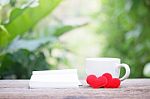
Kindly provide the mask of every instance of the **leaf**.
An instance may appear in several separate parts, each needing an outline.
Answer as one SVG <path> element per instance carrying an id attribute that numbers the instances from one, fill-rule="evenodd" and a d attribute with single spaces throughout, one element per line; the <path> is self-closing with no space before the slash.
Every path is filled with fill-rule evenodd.
<path id="1" fill-rule="evenodd" d="M 3 25 L 0 25 L 0 45 L 1 45 L 5 45 L 8 37 L 9 37 L 8 31 L 6 29 Z M 0 46 L 0 50 L 3 48 Z"/>
<path id="2" fill-rule="evenodd" d="M 19 9 L 17 8 L 13 10 L 10 17 L 10 21 L 9 23 L 5 25 L 5 27 L 10 35 L 9 37 L 6 37 L 5 44 L 1 44 L 3 43 L 3 39 L 0 43 L 0 45 L 6 46 L 8 44 L 18 35 L 22 35 L 26 32 L 32 28 L 42 19 L 54 10 L 54 8 L 63 0 L 39 0 L 39 3 L 40 5 L 36 7 L 32 8 Z"/>
<path id="3" fill-rule="evenodd" d="M 20 15 L 21 15 L 26 8 L 22 9 L 18 8 L 16 8 L 11 12 L 9 22 L 11 22 Z"/>
<path id="4" fill-rule="evenodd" d="M 23 13 L 24 13 L 24 9 L 25 11 L 28 7 L 29 9 L 33 3 L 37 1 L 34 0 L 30 2 L 22 6 L 25 6 L 23 8 L 21 7 L 22 8 L 17 8 L 13 9 L 10 15 L 10 17 L 9 22 L 13 21 L 13 20 Z"/>
<path id="5" fill-rule="evenodd" d="M 67 32 L 71 31 L 77 28 L 87 25 L 87 23 L 83 23 L 85 24 L 76 25 L 72 26 L 74 25 L 63 25 L 59 27 L 58 26 L 52 34 L 57 37 L 58 37 L 63 34 Z"/>
<path id="6" fill-rule="evenodd" d="M 29 51 L 24 49 L 21 49 L 13 53 L 5 53 L 5 54 L 0 56 L 0 79 L 5 79 L 3 78 L 7 79 L 5 78 L 13 79 L 11 78 L 16 79 L 16 78 L 21 79 L 21 78 L 23 79 L 32 77 L 31 76 L 31 74 L 33 70 L 42 70 L 49 69 L 49 65 L 45 59 L 45 57 L 43 53 L 41 52 L 36 53 L 32 52 Z"/>
<path id="7" fill-rule="evenodd" d="M 45 37 L 41 38 L 32 40 L 20 39 L 16 39 L 12 42 L 8 48 L 8 52 L 14 52 L 20 49 L 25 49 L 29 51 L 33 51 L 38 50 L 36 49 L 42 46 L 42 45 L 47 43 L 50 42 L 51 42 L 51 43 L 56 41 L 57 40 L 53 37 Z"/>

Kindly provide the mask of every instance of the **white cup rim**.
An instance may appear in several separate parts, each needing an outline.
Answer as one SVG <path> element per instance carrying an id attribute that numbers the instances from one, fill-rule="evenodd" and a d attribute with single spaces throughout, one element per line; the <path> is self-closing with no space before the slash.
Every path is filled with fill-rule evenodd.
<path id="1" fill-rule="evenodd" d="M 119 58 L 113 58 L 105 57 L 102 57 L 98 58 L 86 58 L 86 61 L 121 61 L 121 59 Z"/>

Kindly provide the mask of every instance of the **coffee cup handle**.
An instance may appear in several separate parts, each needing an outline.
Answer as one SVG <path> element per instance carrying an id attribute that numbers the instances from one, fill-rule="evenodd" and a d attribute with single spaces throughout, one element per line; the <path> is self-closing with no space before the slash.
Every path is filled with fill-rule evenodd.
<path id="1" fill-rule="evenodd" d="M 124 76 L 121 78 L 119 79 L 122 81 L 128 78 L 130 74 L 130 69 L 128 65 L 123 63 L 124 64 L 120 64 L 119 63 L 118 68 L 124 67 L 122 68 L 125 68 L 126 71 Z"/>

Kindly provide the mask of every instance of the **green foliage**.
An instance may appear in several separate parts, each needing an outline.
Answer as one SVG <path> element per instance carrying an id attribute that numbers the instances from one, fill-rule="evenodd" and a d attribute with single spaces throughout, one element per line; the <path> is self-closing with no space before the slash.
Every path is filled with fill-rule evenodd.
<path id="1" fill-rule="evenodd" d="M 57 68 L 56 66 L 60 63 L 65 62 L 63 63 L 68 65 L 68 63 L 69 63 L 64 55 L 60 56 L 54 56 L 52 52 L 54 51 L 52 50 L 61 50 L 61 53 L 66 53 L 66 51 L 68 51 L 59 40 L 59 37 L 67 32 L 80 27 L 84 25 L 85 24 L 77 25 L 66 25 L 61 22 L 57 22 L 57 26 L 47 26 L 45 27 L 43 26 L 37 29 L 35 27 L 39 21 L 40 21 L 46 16 L 51 13 L 54 9 L 62 0 L 39 0 L 39 6 L 34 7 L 30 7 L 32 3 L 33 2 L 29 2 L 24 8 L 16 8 L 16 0 L 14 0 L 10 2 L 11 8 L 7 3 L 6 9 L 7 7 L 6 11 L 11 11 L 10 14 L 6 13 L 0 17 L 1 22 L 0 27 L 0 75 L 0 79 L 12 78 L 16 79 L 26 78 L 30 78 L 31 74 L 33 70 L 41 70 Z M 7 23 L 7 18 L 3 18 L 7 16 L 9 17 L 9 19 Z M 43 36 L 38 36 L 41 31 Z M 0 10 L 4 12 L 6 10 L 2 8 Z"/>
<path id="2" fill-rule="evenodd" d="M 8 9 L 6 9 L 8 11 L 4 16 L 2 12 L 1 14 L 2 14 L 0 18 L 1 22 L 0 27 L 0 71 L 0 77 L 1 79 L 8 78 L 19 78 L 17 79 L 24 78 L 29 78 L 33 70 L 50 69 L 51 69 L 51 65 L 46 61 L 46 58 L 43 52 L 40 48 L 45 44 L 51 42 L 52 42 L 53 39 L 49 38 L 45 39 L 44 37 L 42 40 L 42 38 L 35 40 L 27 40 L 19 38 L 19 39 L 15 37 L 21 37 L 31 29 L 41 20 L 46 16 L 51 13 L 54 9 L 61 1 L 62 0 L 39 0 L 39 6 L 30 8 L 30 4 L 23 8 L 18 8 L 14 7 L 16 2 L 17 1 L 10 2 L 11 6 L 13 6 L 12 8 L 7 6 L 9 5 L 7 4 L 1 7 L 8 7 Z M 9 13 L 10 9 L 12 9 L 10 14 L 9 21 L 6 23 L 3 17 L 6 17 L 7 13 Z M 5 10 L 5 9 L 0 9 L 0 10 L 4 12 Z M 12 41 L 13 39 L 13 43 Z"/>
<path id="3" fill-rule="evenodd" d="M 65 56 L 54 56 L 52 55 L 52 51 L 57 49 L 61 50 L 61 53 L 68 51 L 68 49 L 62 46 L 64 45 L 60 43 L 58 39 L 58 37 L 69 31 L 84 25 L 71 26 L 73 25 L 60 25 L 62 26 L 55 27 L 55 31 L 51 31 L 49 36 L 36 39 L 25 39 L 17 38 L 11 42 L 11 43 L 5 51 L 5 53 L 1 55 L 0 56 L 0 77 L 1 79 L 8 78 L 18 78 L 16 79 L 25 78 L 30 78 L 31 74 L 33 70 L 41 70 L 57 68 L 58 63 L 60 63 L 64 62 L 64 64 L 69 65 L 69 63 Z M 49 55 L 50 56 L 48 56 L 44 54 L 44 50 L 48 51 Z M 48 60 L 45 58 L 49 58 L 50 60 L 46 61 Z M 68 27 L 67 29 L 65 28 Z M 54 60 L 54 64 L 53 62 Z M 53 28 L 54 30 L 54 27 Z"/>
<path id="4" fill-rule="evenodd" d="M 122 59 L 122 62 L 129 64 L 131 69 L 131 73 L 130 77 L 144 77 L 143 74 L 143 69 L 144 65 L 150 61 L 150 32 L 149 34 L 150 28 L 150 8 L 149 1 L 147 0 L 121 0 L 123 1 L 117 0 L 112 0 L 114 1 L 108 0 L 102 0 L 101 3 L 101 9 L 99 13 L 97 13 L 94 17 L 98 18 L 99 20 L 97 32 L 102 32 L 105 37 L 106 41 L 105 39 L 106 44 L 103 50 L 103 56 L 114 57 L 118 57 Z M 124 74 L 124 70 L 120 73 Z"/>
<path id="5" fill-rule="evenodd" d="M 24 78 L 30 78 L 30 76 L 33 70 L 49 69 L 49 64 L 46 62 L 45 57 L 43 53 L 44 52 L 37 51 L 36 53 L 34 52 L 23 49 L 20 49 L 15 52 L 11 53 L 7 53 L 3 55 L 0 56 L 0 60 L 1 64 L 0 69 L 0 77 L 1 79 L 8 78 L 15 78 L 19 79 Z"/>
<path id="6" fill-rule="evenodd" d="M 57 5 L 62 1 L 60 0 L 39 0 L 39 6 L 31 8 L 29 4 L 23 8 L 18 8 L 14 7 L 16 2 L 17 1 L 10 2 L 11 6 L 13 6 L 9 18 L 9 20 L 6 24 L 3 19 L 5 19 L 6 15 L 8 15 L 9 11 L 8 9 L 11 9 L 10 6 L 7 10 L 8 12 L 4 16 L 2 12 L 1 14 L 2 14 L 0 18 L 1 22 L 0 27 L 0 51 L 1 49 L 0 56 L 0 77 L 1 79 L 8 78 L 29 78 L 33 70 L 50 69 L 51 66 L 48 63 L 44 54 L 40 48 L 42 45 L 52 41 L 52 39 L 47 39 L 29 40 L 19 39 L 21 38 L 14 40 L 14 39 L 19 36 L 22 36 L 35 26 L 39 21 L 52 12 Z M 4 9 L 0 9 L 1 11 L 5 11 Z M 6 6 L 5 6 L 3 7 L 8 7 Z M 30 49 L 31 47 L 32 49 L 32 50 Z M 13 43 L 12 41 L 13 39 Z"/>
<path id="7" fill-rule="evenodd" d="M 28 7 L 28 6 L 22 9 L 20 8 L 15 8 L 11 11 L 9 21 L 7 24 L 4 24 L 4 28 L 8 31 L 9 34 L 7 34 L 3 31 L 0 31 L 0 47 L 3 47 L 9 44 L 18 34 L 21 35 L 22 35 L 35 26 L 36 24 L 37 23 L 44 17 L 51 13 L 56 6 L 62 1 L 60 0 L 39 0 L 39 3 L 40 5 L 36 7 L 32 8 Z M 4 37 L 6 38 L 3 38 Z"/>

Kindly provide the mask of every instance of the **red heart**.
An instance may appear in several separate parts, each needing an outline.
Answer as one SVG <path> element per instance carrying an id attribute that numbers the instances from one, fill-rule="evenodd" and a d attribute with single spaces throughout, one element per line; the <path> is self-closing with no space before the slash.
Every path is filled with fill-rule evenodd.
<path id="1" fill-rule="evenodd" d="M 112 75 L 109 73 L 104 73 L 102 76 L 106 77 L 108 82 L 104 87 L 106 88 L 110 88 L 111 81 L 112 79 Z"/>
<path id="2" fill-rule="evenodd" d="M 98 88 L 103 87 L 107 84 L 107 78 L 103 76 L 98 77 L 98 78 L 94 75 L 89 75 L 86 80 L 89 85 L 94 88 Z"/>
<path id="3" fill-rule="evenodd" d="M 120 85 L 120 80 L 117 78 L 112 78 L 112 75 L 108 73 L 103 74 L 102 76 L 106 77 L 108 82 L 104 87 L 107 88 L 118 88 Z"/>
<path id="4" fill-rule="evenodd" d="M 111 88 L 118 88 L 120 85 L 120 80 L 118 78 L 114 78 L 111 80 L 110 87 Z"/>

